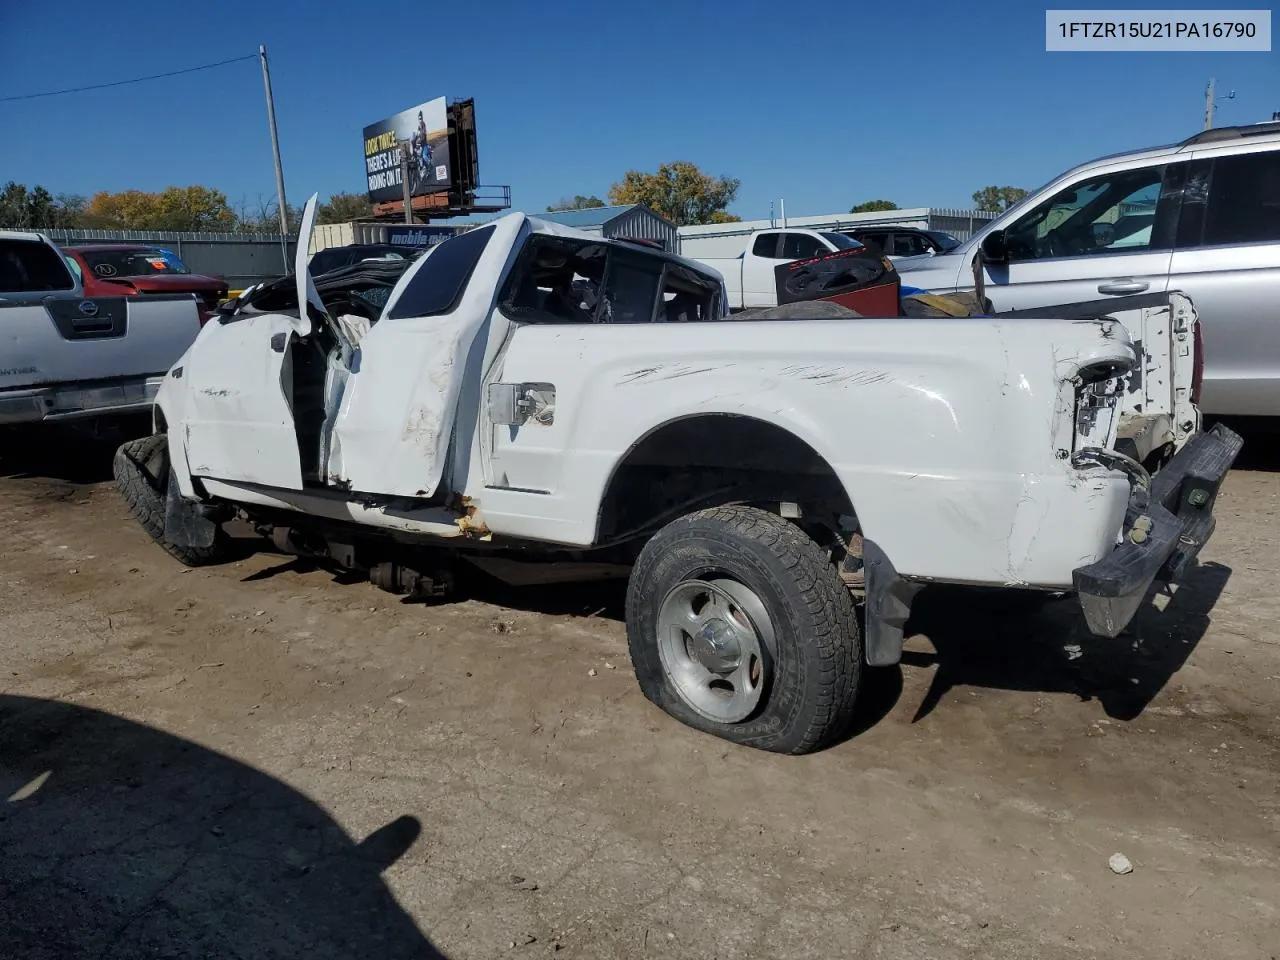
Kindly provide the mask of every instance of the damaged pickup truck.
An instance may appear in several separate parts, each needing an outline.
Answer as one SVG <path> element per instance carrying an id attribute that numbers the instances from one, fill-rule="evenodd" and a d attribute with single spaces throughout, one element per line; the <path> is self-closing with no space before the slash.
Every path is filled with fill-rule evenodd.
<path id="1" fill-rule="evenodd" d="M 449 239 L 412 264 L 361 264 L 313 282 L 304 265 L 315 197 L 305 210 L 296 274 L 225 306 L 170 372 L 157 397 L 154 436 L 121 446 L 115 464 L 118 487 L 144 529 L 184 564 L 214 564 L 228 555 L 227 519 L 246 519 L 279 548 L 366 572 L 376 585 L 404 594 L 442 595 L 458 563 L 551 578 L 568 562 L 627 564 L 626 635 L 643 694 L 674 718 L 732 741 L 783 753 L 808 753 L 839 736 L 851 720 L 862 666 L 897 663 L 912 599 L 925 584 L 943 582 L 1075 593 L 1093 632 L 1116 637 L 1155 582 L 1179 576 L 1211 533 L 1217 490 L 1241 443 L 1229 430 L 1199 431 L 1194 407 L 1155 476 L 1121 449 L 1121 421 L 1140 417 L 1146 383 L 1178 381 L 1171 395 L 1188 400 L 1193 312 L 1158 330 L 1165 343 L 1139 348 L 1118 320 L 1045 318 L 729 319 L 722 278 L 691 260 L 513 214 Z M 860 630 L 854 593 L 865 596 L 865 628 Z"/>

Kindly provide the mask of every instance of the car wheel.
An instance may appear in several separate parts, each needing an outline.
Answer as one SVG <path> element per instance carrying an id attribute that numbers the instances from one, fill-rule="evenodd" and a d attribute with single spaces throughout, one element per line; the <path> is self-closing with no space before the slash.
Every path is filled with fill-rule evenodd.
<path id="1" fill-rule="evenodd" d="M 635 674 L 644 695 L 670 715 L 695 728 L 741 744 L 779 753 L 804 754 L 824 747 L 844 733 L 852 720 L 862 661 L 862 649 L 852 599 L 825 551 L 794 524 L 766 511 L 741 505 L 703 510 L 669 523 L 646 544 L 633 569 L 627 591 L 626 616 L 629 649 Z"/>
<path id="2" fill-rule="evenodd" d="M 220 526 L 216 529 L 212 545 L 205 547 L 190 547 L 175 544 L 164 537 L 167 490 L 169 479 L 169 461 L 166 435 L 158 434 L 127 442 L 118 448 L 113 461 L 113 471 L 117 487 L 133 517 L 151 537 L 170 554 L 187 566 L 204 566 L 224 562 L 230 554 L 230 538 Z"/>

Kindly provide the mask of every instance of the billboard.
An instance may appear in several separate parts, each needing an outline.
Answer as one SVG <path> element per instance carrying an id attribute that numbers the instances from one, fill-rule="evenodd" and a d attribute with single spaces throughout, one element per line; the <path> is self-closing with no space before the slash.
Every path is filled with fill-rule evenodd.
<path id="1" fill-rule="evenodd" d="M 363 136 L 368 198 L 376 203 L 403 199 L 399 142 L 408 141 L 411 146 L 409 169 L 411 195 L 415 196 L 448 190 L 450 186 L 449 151 L 447 114 L 445 97 L 440 97 L 364 127 Z"/>

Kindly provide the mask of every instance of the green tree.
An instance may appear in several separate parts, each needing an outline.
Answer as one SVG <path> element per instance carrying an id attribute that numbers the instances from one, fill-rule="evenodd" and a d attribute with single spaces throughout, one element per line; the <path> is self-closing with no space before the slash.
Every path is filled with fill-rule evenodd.
<path id="1" fill-rule="evenodd" d="M 325 224 L 346 222 L 371 217 L 373 213 L 373 204 L 365 194 L 345 193 L 337 193 L 330 196 L 327 202 L 319 205 L 317 213 L 317 223 Z M 290 221 L 292 227 L 295 223 L 291 216 Z"/>
<path id="2" fill-rule="evenodd" d="M 0 227 L 41 230 L 81 225 L 85 203 L 84 198 L 62 194 L 55 197 L 45 187 L 38 185 L 30 190 L 23 184 L 9 181 L 0 192 Z"/>
<path id="3" fill-rule="evenodd" d="M 58 219 L 57 210 L 57 204 L 54 197 L 45 187 L 38 185 L 28 193 L 27 204 L 27 218 L 28 226 L 37 229 L 52 228 Z"/>
<path id="4" fill-rule="evenodd" d="M 718 210 L 712 212 L 707 219 L 707 223 L 722 223 L 741 222 L 741 217 L 722 210 Z"/>
<path id="5" fill-rule="evenodd" d="M 547 207 L 547 212 L 596 208 L 601 208 L 606 205 L 601 199 L 593 195 L 589 196 L 576 195 L 572 198 L 563 198 L 556 203 Z"/>
<path id="6" fill-rule="evenodd" d="M 19 229 L 27 226 L 27 200 L 28 192 L 25 184 L 19 184 L 10 180 L 0 192 L 0 227 Z"/>
<path id="7" fill-rule="evenodd" d="M 880 199 L 876 199 L 857 204 L 850 208 L 850 212 L 855 214 L 859 213 L 868 212 L 889 211 L 899 209 L 898 205 L 891 201 Z"/>
<path id="8" fill-rule="evenodd" d="M 1028 191 L 1022 188 L 1007 186 L 987 186 L 971 194 L 977 210 L 991 212 L 1003 212 L 1027 196 Z"/>
<path id="9" fill-rule="evenodd" d="M 198 185 L 183 187 L 166 187 L 157 197 L 158 222 L 155 229 L 201 231 L 229 231 L 235 229 L 236 217 L 223 192 Z"/>
<path id="10" fill-rule="evenodd" d="M 702 172 L 695 163 L 684 161 L 661 164 L 656 172 L 627 171 L 621 180 L 610 187 L 608 198 L 612 204 L 642 204 L 677 225 L 703 224 L 711 222 L 714 215 L 723 214 L 735 198 L 740 185 L 740 180 L 723 176 L 713 177 Z"/>

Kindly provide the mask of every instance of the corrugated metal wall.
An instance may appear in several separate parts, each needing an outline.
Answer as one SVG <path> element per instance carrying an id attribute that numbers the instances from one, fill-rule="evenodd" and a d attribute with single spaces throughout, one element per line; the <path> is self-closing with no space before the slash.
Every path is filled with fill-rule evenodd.
<path id="1" fill-rule="evenodd" d="M 281 276 L 291 271 L 295 242 L 291 237 L 287 245 L 287 267 L 285 249 L 279 235 L 258 234 L 210 233 L 178 231 L 134 231 L 71 229 L 42 230 L 58 244 L 77 242 L 114 241 L 144 242 L 170 248 L 195 273 L 219 275 L 225 278 L 232 289 L 240 289 L 253 283 Z"/>
<path id="2" fill-rule="evenodd" d="M 929 208 L 929 228 L 949 233 L 962 241 L 970 238 L 974 232 L 999 215 L 985 211 L 944 208 Z"/>
<path id="3" fill-rule="evenodd" d="M 641 207 L 637 207 L 607 222 L 604 226 L 604 235 L 608 237 L 632 237 L 656 241 L 662 243 L 665 250 L 676 253 L 678 245 L 676 228 L 647 209 Z"/>

